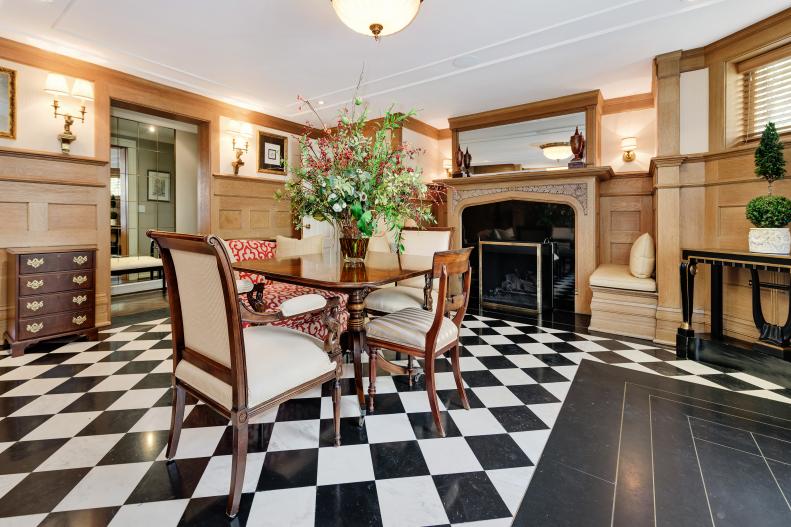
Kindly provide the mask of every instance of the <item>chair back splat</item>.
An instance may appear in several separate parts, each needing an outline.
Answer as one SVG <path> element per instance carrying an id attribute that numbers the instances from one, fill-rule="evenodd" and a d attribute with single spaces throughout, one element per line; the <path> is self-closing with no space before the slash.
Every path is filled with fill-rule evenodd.
<path id="1" fill-rule="evenodd" d="M 183 360 L 230 385 L 232 389 L 233 408 L 246 408 L 248 391 L 246 375 L 244 342 L 234 274 L 231 265 L 231 258 L 223 241 L 214 235 L 202 236 L 149 230 L 148 234 L 159 246 L 167 281 L 174 349 L 174 369 Z M 212 405 L 214 398 L 209 396 L 203 400 Z"/>
<path id="2" fill-rule="evenodd" d="M 434 348 L 436 337 L 442 323 L 442 318 L 451 312 L 455 313 L 452 319 L 454 324 L 459 328 L 466 312 L 469 301 L 471 281 L 471 269 L 469 261 L 472 248 L 463 248 L 455 250 L 434 253 L 432 268 L 432 277 L 438 278 L 439 284 L 437 303 L 434 320 L 431 329 L 427 335 L 427 350 Z M 452 280 L 460 280 L 461 286 L 461 291 L 452 292 Z"/>

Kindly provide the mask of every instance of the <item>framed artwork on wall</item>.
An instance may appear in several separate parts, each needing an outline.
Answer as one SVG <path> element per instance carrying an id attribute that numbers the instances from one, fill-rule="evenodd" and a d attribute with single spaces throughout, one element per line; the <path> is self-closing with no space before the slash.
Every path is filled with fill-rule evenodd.
<path id="1" fill-rule="evenodd" d="M 5 138 L 15 139 L 16 131 L 16 71 L 4 67 L 0 67 L 0 137 Z"/>
<path id="2" fill-rule="evenodd" d="M 149 170 L 147 175 L 148 183 L 148 200 L 152 201 L 171 202 L 171 174 L 168 172 L 164 172 Z"/>
<path id="3" fill-rule="evenodd" d="M 286 176 L 286 164 L 288 157 L 288 137 L 270 133 L 269 132 L 259 131 L 258 146 L 258 163 L 257 172 L 262 173 L 274 174 Z"/>

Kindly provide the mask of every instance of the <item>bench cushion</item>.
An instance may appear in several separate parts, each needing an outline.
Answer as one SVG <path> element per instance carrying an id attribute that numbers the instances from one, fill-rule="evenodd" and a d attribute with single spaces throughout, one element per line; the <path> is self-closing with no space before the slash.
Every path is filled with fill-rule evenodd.
<path id="1" fill-rule="evenodd" d="M 111 258 L 111 271 L 114 272 L 135 269 L 152 269 L 162 268 L 162 263 L 161 259 L 148 256 L 138 256 L 136 257 L 125 257 Z"/>
<path id="2" fill-rule="evenodd" d="M 656 283 L 654 279 L 650 278 L 638 278 L 632 275 L 628 265 L 607 264 L 603 264 L 596 269 L 590 277 L 590 285 L 595 286 L 647 292 L 656 292 Z"/>
<path id="3" fill-rule="evenodd" d="M 630 256 L 629 269 L 631 274 L 638 278 L 650 278 L 654 271 L 655 263 L 655 254 L 654 241 L 649 233 L 644 233 L 635 240 L 630 251 Z"/>

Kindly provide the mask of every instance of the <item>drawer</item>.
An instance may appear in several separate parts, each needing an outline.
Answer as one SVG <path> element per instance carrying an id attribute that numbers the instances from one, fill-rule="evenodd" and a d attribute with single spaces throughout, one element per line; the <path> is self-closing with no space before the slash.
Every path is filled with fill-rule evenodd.
<path id="1" fill-rule="evenodd" d="M 31 296 L 19 299 L 17 312 L 19 317 L 38 317 L 48 314 L 81 309 L 86 309 L 93 308 L 95 296 L 93 289 L 88 291 L 75 291 L 71 292 L 45 295 Z"/>
<path id="2" fill-rule="evenodd" d="M 94 313 L 93 309 L 85 309 L 66 313 L 62 313 L 21 319 L 17 322 L 18 326 L 17 340 L 24 340 L 73 331 L 92 328 L 94 325 Z"/>
<path id="3" fill-rule="evenodd" d="M 54 273 L 25 275 L 19 277 L 19 296 L 41 296 L 42 294 L 75 290 L 93 290 L 94 274 L 92 268 L 84 271 L 78 271 Z"/>
<path id="4" fill-rule="evenodd" d="M 86 269 L 90 269 L 94 267 L 94 253 L 91 251 L 79 251 L 75 252 L 53 253 L 43 253 L 19 255 L 19 263 L 18 267 L 20 275 L 24 275 L 48 272 Z"/>

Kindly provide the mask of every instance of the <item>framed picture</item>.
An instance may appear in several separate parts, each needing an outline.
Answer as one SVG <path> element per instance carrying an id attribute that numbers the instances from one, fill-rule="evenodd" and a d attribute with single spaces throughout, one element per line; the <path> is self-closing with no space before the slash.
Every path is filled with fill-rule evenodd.
<path id="1" fill-rule="evenodd" d="M 6 138 L 15 139 L 16 125 L 16 71 L 4 67 L 0 67 L 0 137 Z"/>
<path id="2" fill-rule="evenodd" d="M 264 173 L 285 175 L 286 171 L 285 165 L 288 159 L 288 137 L 261 131 L 259 131 L 258 146 L 258 165 L 257 172 Z"/>
<path id="3" fill-rule="evenodd" d="M 168 172 L 161 172 L 152 170 L 148 170 L 148 201 L 154 201 L 171 202 L 171 174 Z"/>

